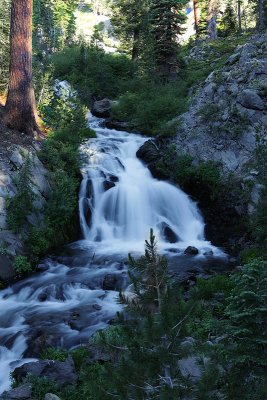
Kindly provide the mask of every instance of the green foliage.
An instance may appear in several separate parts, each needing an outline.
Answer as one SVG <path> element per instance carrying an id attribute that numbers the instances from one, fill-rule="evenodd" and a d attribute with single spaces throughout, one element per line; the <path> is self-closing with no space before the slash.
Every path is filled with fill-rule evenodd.
<path id="1" fill-rule="evenodd" d="M 55 76 L 61 79 L 66 79 L 76 87 L 83 101 L 90 103 L 92 96 L 97 95 L 103 97 L 115 98 L 119 95 L 126 91 L 129 86 L 134 79 L 136 67 L 126 56 L 117 54 L 107 54 L 101 49 L 94 47 L 89 47 L 83 43 L 79 46 L 74 46 L 70 48 L 66 48 L 64 51 L 54 55 L 52 59 L 55 69 Z"/>
<path id="2" fill-rule="evenodd" d="M 75 364 L 75 367 L 80 371 L 86 362 L 86 359 L 89 357 L 90 353 L 89 349 L 88 348 L 84 346 L 81 346 L 77 348 L 73 350 L 72 350 L 71 354 Z"/>
<path id="3" fill-rule="evenodd" d="M 32 267 L 30 262 L 29 262 L 27 257 L 23 256 L 17 256 L 14 258 L 13 265 L 14 269 L 16 273 L 21 274 L 23 274 L 28 273 L 32 271 Z"/>
<path id="4" fill-rule="evenodd" d="M 198 111 L 198 115 L 200 115 L 202 122 L 206 122 L 205 123 L 209 122 L 213 122 L 217 120 L 220 113 L 220 110 L 218 105 L 213 103 L 207 103 L 201 107 Z"/>
<path id="5" fill-rule="evenodd" d="M 68 356 L 68 352 L 64 349 L 60 348 L 49 347 L 44 350 L 43 351 L 41 355 L 41 359 L 46 360 L 50 360 L 63 362 L 66 361 L 66 360 Z"/>
<path id="6" fill-rule="evenodd" d="M 173 80 L 177 77 L 177 73 L 180 66 L 179 64 L 178 53 L 179 48 L 177 39 L 177 35 L 180 35 L 184 30 L 182 27 L 186 20 L 184 10 L 187 0 L 151 0 L 150 17 L 150 25 L 153 47 L 153 56 L 155 64 L 155 72 L 158 78 L 162 79 L 165 81 Z"/>
<path id="7" fill-rule="evenodd" d="M 33 203 L 34 196 L 31 185 L 30 178 L 30 174 L 31 162 L 29 157 L 25 162 L 21 169 L 18 173 L 14 180 L 14 182 L 17 191 L 16 195 L 8 200 L 7 211 L 8 213 L 7 222 L 11 230 L 15 232 L 19 232 L 27 221 L 27 217 L 33 210 L 32 201 Z"/>
<path id="8" fill-rule="evenodd" d="M 229 381 L 225 391 L 233 398 L 243 398 L 248 399 L 252 398 L 251 387 L 256 388 L 259 384 L 262 389 L 267 383 L 266 377 L 267 327 L 267 321 L 266 317 L 267 309 L 267 262 L 260 259 L 256 259 L 246 265 L 241 274 L 234 275 L 233 280 L 234 288 L 228 300 L 228 304 L 226 310 L 226 315 L 229 319 L 226 325 L 227 334 L 222 352 L 226 360 L 230 365 L 229 372 L 227 376 Z M 264 400 L 265 396 L 264 392 L 257 390 L 257 397 L 252 397 Z M 242 386 L 238 383 L 242 381 Z"/>

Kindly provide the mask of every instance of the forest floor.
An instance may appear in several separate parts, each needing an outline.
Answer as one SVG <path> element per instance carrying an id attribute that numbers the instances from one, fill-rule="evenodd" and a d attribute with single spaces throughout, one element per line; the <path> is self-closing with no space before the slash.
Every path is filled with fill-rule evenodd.
<path id="1" fill-rule="evenodd" d="M 10 157 L 14 150 L 14 147 L 18 146 L 22 146 L 24 148 L 28 148 L 33 145 L 34 139 L 30 136 L 28 136 L 15 130 L 10 129 L 5 126 L 2 122 L 3 112 L 4 109 L 2 105 L 0 105 L 0 163 L 3 164 L 10 161 Z"/>

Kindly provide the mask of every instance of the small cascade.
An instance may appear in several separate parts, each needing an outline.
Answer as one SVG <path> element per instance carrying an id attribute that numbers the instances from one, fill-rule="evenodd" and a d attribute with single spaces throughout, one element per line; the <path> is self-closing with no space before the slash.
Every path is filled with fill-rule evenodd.
<path id="1" fill-rule="evenodd" d="M 80 193 L 80 219 L 84 239 L 92 243 L 98 242 L 98 250 L 118 252 L 125 250 L 142 251 L 144 241 L 148 236 L 150 228 L 154 229 L 161 251 L 167 250 L 175 245 L 179 249 L 184 249 L 188 246 L 195 246 L 204 250 L 211 245 L 205 241 L 203 219 L 196 205 L 183 191 L 167 182 L 154 179 L 146 166 L 137 158 L 136 153 L 139 148 L 148 139 L 141 136 L 108 129 L 100 127 L 103 120 L 92 118 L 91 126 L 97 133 L 97 139 L 91 141 L 82 147 L 85 163 L 83 170 L 83 180 Z"/>

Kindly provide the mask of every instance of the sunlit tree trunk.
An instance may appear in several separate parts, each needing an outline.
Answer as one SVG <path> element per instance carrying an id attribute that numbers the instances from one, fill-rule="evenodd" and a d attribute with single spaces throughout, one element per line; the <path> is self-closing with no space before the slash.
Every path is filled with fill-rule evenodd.
<path id="1" fill-rule="evenodd" d="M 34 92 L 32 84 L 32 6 L 33 8 L 32 0 L 12 0 L 11 17 L 10 42 L 10 57 L 9 86 L 7 100 L 5 108 L 4 122 L 11 128 L 18 130 L 27 134 L 33 134 L 39 131 L 37 123 L 37 113 Z"/>
<path id="2" fill-rule="evenodd" d="M 241 9 L 241 4 L 242 0 L 238 0 L 237 4 L 238 6 L 238 29 L 240 33 L 242 30 L 242 24 Z"/>
<path id="3" fill-rule="evenodd" d="M 200 17 L 199 13 L 198 0 L 193 0 L 194 11 L 195 27 L 196 34 L 198 34 L 199 30 L 199 15 Z"/>
<path id="4" fill-rule="evenodd" d="M 258 0 L 258 28 L 259 30 L 263 30 L 265 26 L 264 21 L 264 15 L 263 4 L 263 0 Z"/>

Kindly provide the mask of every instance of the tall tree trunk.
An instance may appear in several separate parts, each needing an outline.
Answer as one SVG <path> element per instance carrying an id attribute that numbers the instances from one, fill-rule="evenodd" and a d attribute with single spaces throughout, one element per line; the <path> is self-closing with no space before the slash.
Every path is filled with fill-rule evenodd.
<path id="1" fill-rule="evenodd" d="M 39 131 L 37 122 L 38 118 L 34 93 L 32 82 L 32 0 L 12 0 L 11 17 L 10 42 L 10 61 L 9 84 L 8 94 L 5 109 L 4 122 L 11 128 L 16 129 L 27 134 L 32 134 Z"/>
<path id="2" fill-rule="evenodd" d="M 198 0 L 193 0 L 194 11 L 195 27 L 196 34 L 198 34 L 199 30 L 199 17 L 200 17 L 199 13 Z"/>
<path id="3" fill-rule="evenodd" d="M 242 24 L 241 9 L 241 4 L 242 0 L 238 0 L 237 4 L 238 6 L 238 29 L 240 33 L 242 30 Z"/>
<path id="4" fill-rule="evenodd" d="M 263 4 L 263 0 L 258 0 L 258 28 L 259 30 L 263 30 L 265 25 L 264 22 L 264 15 Z"/>

